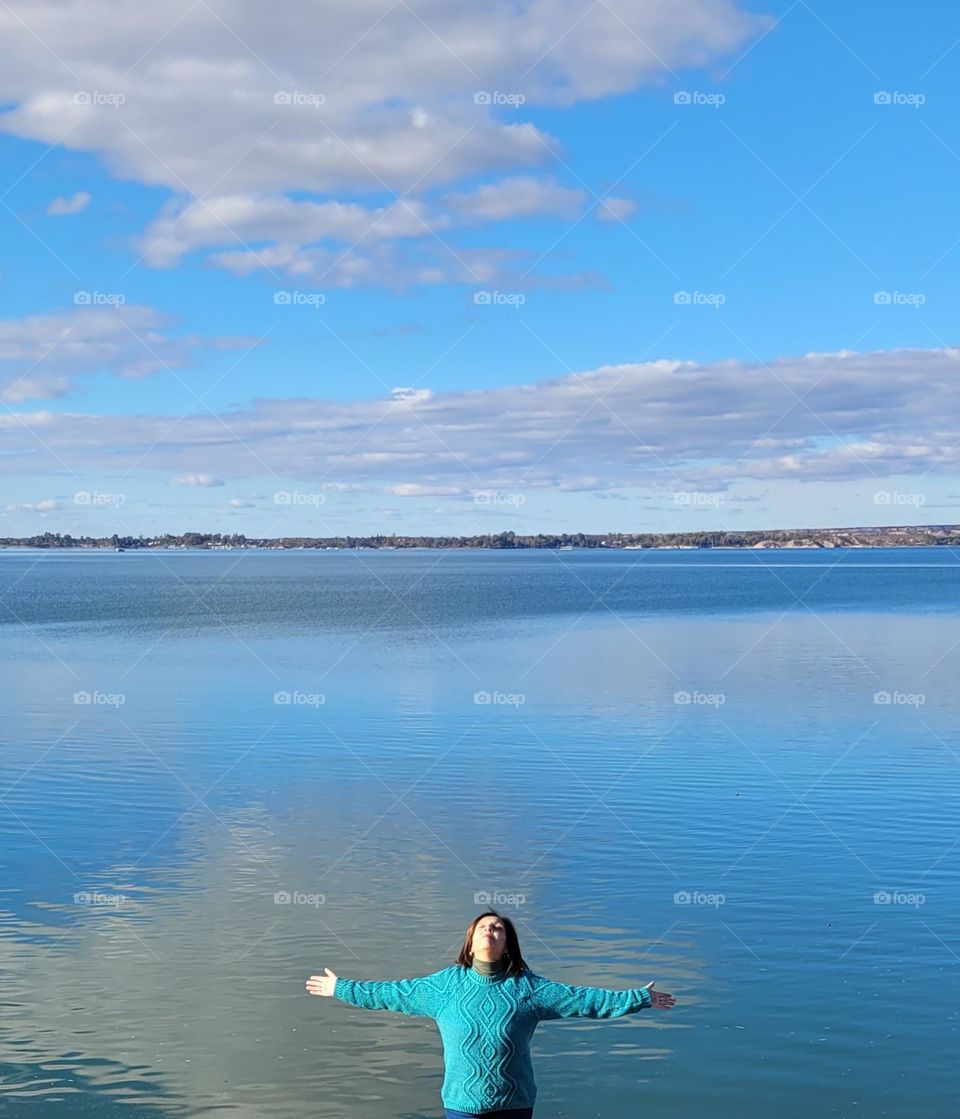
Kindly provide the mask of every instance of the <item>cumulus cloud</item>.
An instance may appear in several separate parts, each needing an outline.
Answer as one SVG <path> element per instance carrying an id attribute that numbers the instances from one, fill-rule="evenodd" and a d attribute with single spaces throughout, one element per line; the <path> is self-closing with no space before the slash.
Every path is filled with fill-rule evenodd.
<path id="1" fill-rule="evenodd" d="M 208 474 L 190 474 L 173 479 L 171 484 L 184 486 L 207 487 L 220 487 L 226 484 L 221 478 Z"/>
<path id="2" fill-rule="evenodd" d="M 207 247 L 229 245 L 247 248 L 252 244 L 271 242 L 275 245 L 300 246 L 321 240 L 356 245 L 409 237 L 418 237 L 448 228 L 451 221 L 442 215 L 430 213 L 422 204 L 409 200 L 378 207 L 366 207 L 354 203 L 297 201 L 284 197 L 262 197 L 235 195 L 168 207 L 145 232 L 142 250 L 147 262 L 161 266 L 177 265 L 186 252 Z M 280 263 L 274 252 L 274 263 Z"/>
<path id="3" fill-rule="evenodd" d="M 391 390 L 391 398 L 395 401 L 402 401 L 410 404 L 414 404 L 430 400 L 433 396 L 432 390 L 423 388 L 407 387 L 396 387 Z"/>
<path id="4" fill-rule="evenodd" d="M 516 218 L 548 218 L 572 220 L 583 213 L 590 198 L 585 190 L 568 188 L 549 177 L 518 176 L 504 178 L 464 192 L 448 194 L 433 205 L 406 198 L 377 208 L 351 203 L 296 200 L 285 197 L 225 196 L 198 202 L 171 202 L 146 230 L 138 246 L 144 261 L 158 267 L 174 267 L 190 252 L 218 249 L 207 258 L 213 264 L 244 275 L 257 271 L 329 287 L 353 287 L 363 283 L 401 287 L 416 284 L 459 282 L 505 283 L 519 274 L 521 265 L 536 258 L 534 253 L 458 249 L 445 237 L 451 230 Z M 632 212 L 633 203 L 609 198 L 597 215 L 613 221 Z"/>
<path id="5" fill-rule="evenodd" d="M 433 496 L 469 496 L 470 491 L 463 486 L 448 486 L 426 485 L 415 483 L 405 483 L 386 487 L 384 491 L 395 496 L 410 497 Z"/>
<path id="6" fill-rule="evenodd" d="M 624 221 L 636 211 L 636 203 L 628 199 L 613 197 L 606 197 L 596 206 L 596 215 L 599 220 L 609 222 Z"/>
<path id="7" fill-rule="evenodd" d="M 47 215 L 55 216 L 72 215 L 82 212 L 88 205 L 91 200 L 91 196 L 88 192 L 80 191 L 69 197 L 57 197 L 50 202 L 46 211 Z"/>
<path id="8" fill-rule="evenodd" d="M 42 514 L 53 511 L 60 508 L 60 502 L 55 499 L 47 499 L 34 503 L 27 503 L 11 504 L 6 506 L 6 512 L 34 511 Z"/>
<path id="9" fill-rule="evenodd" d="M 151 264 L 171 264 L 193 248 L 219 248 L 211 262 L 238 271 L 263 267 L 246 253 L 272 248 L 279 268 L 316 269 L 309 236 L 352 238 L 351 231 L 375 223 L 363 241 L 439 236 L 436 214 L 422 226 L 416 211 L 425 194 L 493 175 L 513 175 L 556 164 L 557 142 L 529 119 L 536 106 L 566 106 L 664 82 L 665 75 L 737 53 L 772 25 L 772 17 L 744 10 L 733 0 L 495 0 L 477 6 L 442 0 L 429 5 L 362 0 L 325 9 L 321 20 L 305 2 L 294 2 L 271 14 L 242 0 L 219 0 L 216 6 L 165 0 L 119 12 L 111 0 L 12 0 L 0 6 L 0 105 L 0 129 L 14 136 L 98 156 L 114 176 L 170 189 L 178 200 L 153 223 L 140 249 Z M 568 213 L 576 193 L 557 186 L 551 196 L 522 179 L 476 192 L 473 205 L 491 221 L 524 212 Z M 380 208 L 351 204 L 348 195 L 400 195 L 413 209 L 391 202 Z M 377 271 L 366 267 L 362 248 L 351 249 L 360 283 Z M 417 282 L 436 282 L 428 266 L 414 261 Z"/>
<path id="10" fill-rule="evenodd" d="M 575 218 L 582 208 L 588 194 L 583 190 L 564 187 L 554 179 L 529 176 L 514 176 L 480 186 L 469 192 L 450 194 L 444 203 L 468 221 L 496 221 L 519 218 L 538 217 Z"/>
<path id="11" fill-rule="evenodd" d="M 875 481 L 895 475 L 955 474 L 960 464 L 960 349 L 812 353 L 761 364 L 729 360 L 710 364 L 670 359 L 610 366 L 526 384 L 481 390 L 424 393 L 415 385 L 376 400 L 260 399 L 245 409 L 179 417 L 124 417 L 43 411 L 0 414 L 1 472 L 14 473 L 57 466 L 55 455 L 77 468 L 167 470 L 193 472 L 200 461 L 215 465 L 218 478 L 261 477 L 268 472 L 318 488 L 386 488 L 397 496 L 559 489 L 595 492 L 632 486 L 721 491 L 743 480 Z"/>
<path id="12" fill-rule="evenodd" d="M 75 377 L 104 371 L 127 379 L 138 379 L 163 370 L 177 370 L 190 364 L 199 348 L 255 344 L 253 340 L 233 339 L 201 339 L 194 335 L 178 337 L 171 332 L 175 320 L 146 306 L 119 304 L 110 307 L 93 301 L 101 293 L 79 292 L 74 298 L 82 300 L 69 310 L 0 321 L 0 400 L 9 405 L 37 399 L 52 399 L 65 396 L 73 386 Z"/>
<path id="13" fill-rule="evenodd" d="M 579 272 L 558 276 L 540 276 L 530 272 L 539 254 L 517 250 L 495 249 L 455 249 L 448 243 L 411 246 L 403 252 L 394 242 L 364 249 L 302 249 L 286 246 L 213 253 L 208 261 L 243 277 L 265 269 L 278 281 L 300 284 L 314 288 L 336 288 L 351 289 L 366 286 L 382 286 L 399 293 L 414 285 L 459 284 L 519 291 L 536 288 L 550 288 L 558 290 L 580 290 L 601 284 L 603 279 L 594 272 Z"/>
<path id="14" fill-rule="evenodd" d="M 681 67 L 699 66 L 737 49 L 771 25 L 772 18 L 739 9 L 732 0 L 513 0 L 495 0 L 473 8 L 448 0 L 421 11 L 385 0 L 361 0 L 329 9 L 319 21 L 309 5 L 293 3 L 271 17 L 241 0 L 220 0 L 216 7 L 166 0 L 119 15 L 110 0 L 81 0 L 67 7 L 54 0 L 10 0 L 0 15 L 5 64 L 0 82 L 1 100 L 14 106 L 2 118 L 7 132 L 101 154 L 121 175 L 203 194 L 217 181 L 218 190 L 332 190 L 350 187 L 401 188 L 425 173 L 440 182 L 527 161 L 538 145 L 531 126 L 499 109 L 493 93 L 508 90 L 528 104 L 566 105 L 625 92 Z"/>

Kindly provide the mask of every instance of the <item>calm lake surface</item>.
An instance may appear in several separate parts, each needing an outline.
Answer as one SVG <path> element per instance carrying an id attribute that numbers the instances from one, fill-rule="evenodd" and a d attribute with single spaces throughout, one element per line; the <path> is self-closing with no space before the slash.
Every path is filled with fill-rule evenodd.
<path id="1" fill-rule="evenodd" d="M 679 1005 L 617 1020 L 544 1022 L 534 1039 L 539 1118 L 632 1117 L 655 1108 L 672 1119 L 850 1116 L 932 1119 L 959 1114 L 960 970 L 960 554 L 944 548 L 816 551 L 0 553 L 0 1114 L 138 1119 L 218 1114 L 227 1119 L 440 1117 L 441 1045 L 433 1023 L 305 995 L 304 978 L 326 967 L 350 979 L 419 976 L 451 964 L 467 924 L 493 894 L 516 923 L 527 962 L 542 974 L 568 983 L 627 988 L 655 980 Z"/>

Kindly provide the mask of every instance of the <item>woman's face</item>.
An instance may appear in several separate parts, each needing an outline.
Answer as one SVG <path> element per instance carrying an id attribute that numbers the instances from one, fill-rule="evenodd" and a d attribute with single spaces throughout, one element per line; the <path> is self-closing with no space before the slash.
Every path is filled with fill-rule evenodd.
<path id="1" fill-rule="evenodd" d="M 475 926 L 472 941 L 472 951 L 475 957 L 486 962 L 494 962 L 499 959 L 506 947 L 506 932 L 503 923 L 497 918 L 491 915 L 483 917 Z"/>

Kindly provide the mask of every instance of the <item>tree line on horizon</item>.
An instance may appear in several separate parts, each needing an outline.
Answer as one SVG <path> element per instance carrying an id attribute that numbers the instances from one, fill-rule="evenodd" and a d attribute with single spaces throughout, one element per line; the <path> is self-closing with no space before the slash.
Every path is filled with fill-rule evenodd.
<path id="1" fill-rule="evenodd" d="M 146 537 L 113 534 L 109 536 L 93 537 L 48 532 L 21 538 L 0 538 L 0 547 L 71 548 L 121 548 L 125 550 L 180 547 L 193 548 L 399 548 L 472 548 L 511 549 L 602 548 L 683 546 L 704 548 L 719 547 L 751 547 L 764 542 L 783 545 L 805 543 L 815 546 L 868 546 L 916 544 L 954 546 L 960 544 L 960 525 L 930 526 L 871 526 L 855 528 L 680 532 L 518 534 L 512 531 L 464 536 L 388 535 L 381 534 L 328 537 L 292 537 L 256 538 L 237 533 L 231 534 L 190 532 Z"/>

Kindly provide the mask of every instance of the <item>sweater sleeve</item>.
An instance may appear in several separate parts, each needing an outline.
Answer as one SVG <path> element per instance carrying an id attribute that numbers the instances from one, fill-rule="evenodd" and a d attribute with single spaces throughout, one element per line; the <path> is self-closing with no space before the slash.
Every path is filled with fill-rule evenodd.
<path id="1" fill-rule="evenodd" d="M 358 1008 L 393 1011 L 409 1015 L 434 1017 L 442 1002 L 443 979 L 445 971 L 419 978 L 379 981 L 360 981 L 338 977 L 335 984 L 334 996 Z"/>
<path id="2" fill-rule="evenodd" d="M 620 1017 L 650 1007 L 653 1002 L 648 987 L 622 990 L 567 985 L 535 975 L 532 979 L 532 1000 L 537 1017 L 541 1020 L 580 1017 L 604 1019 Z"/>

